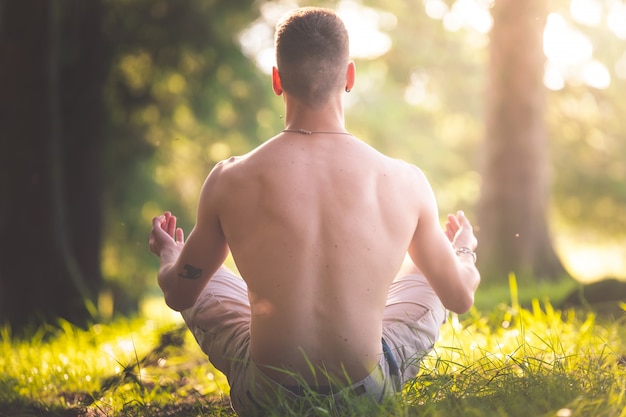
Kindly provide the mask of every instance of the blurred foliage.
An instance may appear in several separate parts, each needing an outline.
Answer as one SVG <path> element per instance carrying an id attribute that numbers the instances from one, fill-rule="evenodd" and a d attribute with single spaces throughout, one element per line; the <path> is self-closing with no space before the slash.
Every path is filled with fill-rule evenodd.
<path id="1" fill-rule="evenodd" d="M 626 89 L 626 39 L 619 39 L 604 23 L 594 27 L 578 24 L 570 18 L 569 23 L 587 37 L 593 45 L 594 57 L 607 67 L 611 77 L 611 85 L 605 89 L 597 89 L 578 83 L 567 84 L 564 89 L 550 93 L 546 117 L 550 131 L 553 178 L 553 205 L 561 223 L 568 227 L 586 230 L 619 239 L 626 236 L 626 217 L 619 215 L 626 211 L 626 120 L 622 115 L 626 114 L 626 98 L 623 93 Z M 554 9 L 567 18 L 569 1 L 559 0 Z M 601 2 L 607 11 L 610 2 Z M 623 16 L 622 26 L 626 26 L 626 20 Z"/>
<path id="2" fill-rule="evenodd" d="M 109 282 L 132 301 L 154 281 L 156 261 L 146 248 L 151 217 L 167 209 L 175 213 L 188 234 L 193 224 L 198 191 L 212 166 L 221 159 L 248 151 L 282 129 L 282 99 L 273 96 L 269 76 L 256 66 L 252 58 L 243 54 L 238 39 L 243 30 L 259 20 L 263 11 L 292 8 L 303 2 L 287 1 L 264 2 L 249 0 L 222 2 L 215 0 L 106 0 L 105 30 L 115 58 L 106 92 L 110 117 L 110 130 L 105 162 L 106 239 L 102 266 Z M 357 86 L 346 98 L 347 129 L 388 155 L 405 159 L 421 167 L 433 183 L 442 214 L 461 208 L 472 214 L 480 190 L 479 149 L 483 134 L 483 105 L 487 59 L 487 35 L 468 28 L 446 31 L 441 20 L 431 19 L 425 12 L 426 0 L 365 0 L 353 3 L 395 17 L 381 30 L 391 38 L 391 47 L 383 56 L 357 59 Z M 553 187 L 552 220 L 562 227 L 585 229 L 626 236 L 626 217 L 617 215 L 626 210 L 626 120 L 619 115 L 626 114 L 625 79 L 618 76 L 617 62 L 626 60 L 623 41 L 603 27 L 587 27 L 571 22 L 589 37 L 594 46 L 594 56 L 611 71 L 612 84 L 604 90 L 569 83 L 564 89 L 550 92 L 546 118 L 550 135 Z M 552 0 L 550 7 L 568 19 L 567 0 Z M 310 1 L 305 4 L 338 7 L 346 1 Z M 274 30 L 267 19 L 268 33 Z M 445 1 L 449 8 L 456 2 Z"/>
<path id="3" fill-rule="evenodd" d="M 626 207 L 626 122 L 621 115 L 626 113 L 626 103 L 618 93 L 626 89 L 626 80 L 614 79 L 611 88 L 606 90 L 592 90 L 579 86 L 569 86 L 561 92 L 552 96 L 548 116 L 551 127 L 553 172 L 554 181 L 553 194 L 555 208 L 564 221 L 572 227 L 592 229 L 603 235 L 623 237 L 626 231 L 626 221 L 622 215 Z"/>
<path id="4" fill-rule="evenodd" d="M 173 0 L 108 0 L 105 30 L 115 58 L 106 90 L 107 104 L 110 111 L 110 127 L 105 158 L 106 239 L 103 252 L 103 271 L 112 288 L 116 311 L 132 310 L 147 284 L 153 284 L 156 261 L 147 246 L 151 218 L 165 210 L 170 210 L 180 217 L 180 224 L 188 233 L 193 224 L 197 196 L 205 177 L 216 162 L 230 155 L 243 153 L 260 143 L 260 139 L 279 127 L 280 117 L 270 108 L 267 81 L 242 54 L 236 42 L 236 34 L 255 18 L 256 8 L 251 0 L 223 2 L 199 0 L 181 2 Z"/>

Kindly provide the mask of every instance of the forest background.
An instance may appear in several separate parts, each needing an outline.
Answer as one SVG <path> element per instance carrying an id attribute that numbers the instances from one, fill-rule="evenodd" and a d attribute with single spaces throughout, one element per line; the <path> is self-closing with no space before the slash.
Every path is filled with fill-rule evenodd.
<path id="1" fill-rule="evenodd" d="M 146 247 L 152 217 L 167 209 L 175 213 L 185 231 L 193 227 L 198 192 L 208 172 L 220 159 L 247 152 L 283 129 L 282 99 L 272 94 L 268 71 L 272 64 L 273 24 L 285 12 L 301 4 L 293 1 L 127 0 L 74 1 L 0 0 L 0 105 L 1 177 L 0 229 L 7 238 L 0 246 L 0 319 L 18 328 L 60 316 L 78 324 L 134 312 L 144 297 L 158 293 L 155 283 L 157 260 Z M 511 173 L 498 174 L 498 164 L 489 164 L 489 140 L 493 131 L 493 32 L 498 20 L 497 5 L 508 1 L 468 0 L 344 0 L 306 3 L 335 8 L 349 27 L 358 74 L 356 87 L 346 98 L 346 125 L 348 130 L 388 155 L 406 160 L 423 168 L 433 185 L 442 215 L 462 208 L 470 217 L 485 220 L 485 177 L 505 180 Z M 608 277 L 626 278 L 626 185 L 626 4 L 621 0 L 552 0 L 527 3 L 546 5 L 537 15 L 539 34 L 544 105 L 538 106 L 544 129 L 533 151 L 543 163 L 525 168 L 546 173 L 538 197 L 550 245 L 564 268 L 557 278 L 516 269 L 521 285 L 533 285 L 540 279 L 571 279 L 587 282 Z M 506 272 L 484 275 L 485 285 L 508 285 Z M 518 25 L 499 25 L 498 39 L 514 39 Z M 524 149 L 510 148 L 509 161 L 524 160 Z M 512 80 L 525 75 L 522 67 L 508 75 Z M 479 249 L 479 265 L 492 255 Z M 491 213 L 508 213 L 504 204 Z M 506 150 L 506 128 L 500 140 Z M 499 89 L 500 97 L 515 92 Z M 477 234 L 481 240 L 481 221 L 477 222 Z"/>

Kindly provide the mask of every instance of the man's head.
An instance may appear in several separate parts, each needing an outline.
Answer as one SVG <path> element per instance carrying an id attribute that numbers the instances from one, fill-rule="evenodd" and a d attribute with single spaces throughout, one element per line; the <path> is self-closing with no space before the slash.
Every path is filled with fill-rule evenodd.
<path id="1" fill-rule="evenodd" d="M 328 9 L 305 7 L 290 12 L 278 23 L 275 36 L 276 56 L 280 83 L 283 91 L 300 101 L 312 107 L 318 107 L 324 105 L 331 96 L 344 89 L 346 85 L 346 73 L 349 61 L 349 42 L 347 30 L 338 16 Z"/>

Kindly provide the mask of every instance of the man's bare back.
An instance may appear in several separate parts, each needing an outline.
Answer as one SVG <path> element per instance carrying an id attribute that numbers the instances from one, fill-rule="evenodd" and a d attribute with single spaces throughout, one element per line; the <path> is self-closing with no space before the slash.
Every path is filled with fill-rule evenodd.
<path id="1" fill-rule="evenodd" d="M 431 349 L 444 316 L 441 305 L 460 314 L 471 307 L 480 276 L 474 265 L 476 241 L 471 224 L 462 212 L 449 216 L 444 232 L 441 228 L 434 194 L 422 171 L 407 163 L 387 157 L 345 131 L 342 95 L 355 85 L 355 64 L 348 59 L 348 35 L 342 21 L 328 9 L 304 8 L 291 12 L 278 24 L 276 37 L 277 65 L 272 72 L 272 88 L 285 102 L 285 130 L 250 153 L 221 162 L 209 173 L 200 195 L 195 226 L 186 240 L 169 211 L 153 219 L 149 248 L 161 259 L 158 280 L 168 306 L 181 312 L 202 348 L 229 378 L 233 407 L 255 414 L 260 400 L 270 409 L 277 404 L 272 397 L 278 390 L 291 397 L 298 395 L 287 387 L 303 381 L 311 385 L 325 386 L 324 374 L 340 384 L 359 381 L 363 393 L 379 400 L 389 393 L 398 392 L 414 371 L 421 355 Z M 230 252 L 246 285 L 233 274 L 219 271 Z M 413 273 L 396 277 L 408 252 Z M 270 379 L 259 386 L 255 381 L 257 369 Z M 395 363 L 387 341 L 393 345 L 401 366 Z M 415 323 L 415 310 L 425 314 Z"/>
<path id="2" fill-rule="evenodd" d="M 416 184 L 418 172 L 406 163 L 388 158 L 352 136 L 327 134 L 305 135 L 298 133 L 283 133 L 248 155 L 227 161 L 220 167 L 215 198 L 222 228 L 238 268 L 248 286 L 252 312 L 251 327 L 251 356 L 256 363 L 298 372 L 312 383 L 309 362 L 339 377 L 346 372 L 353 381 L 368 375 L 378 361 L 381 348 L 382 316 L 389 287 L 401 265 L 417 224 L 420 196 Z M 279 381 L 287 375 L 283 372 L 268 372 Z"/>

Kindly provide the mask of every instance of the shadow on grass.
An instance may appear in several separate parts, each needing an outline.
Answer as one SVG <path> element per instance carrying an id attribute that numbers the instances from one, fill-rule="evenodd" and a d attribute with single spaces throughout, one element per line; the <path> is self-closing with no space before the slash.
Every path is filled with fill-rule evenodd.
<path id="1" fill-rule="evenodd" d="M 177 401 L 171 405 L 161 406 L 138 404 L 129 404 L 120 411 L 115 413 L 115 417 L 135 417 L 140 416 L 163 417 L 196 417 L 200 416 L 223 417 L 234 417 L 235 415 L 230 409 L 227 402 L 208 403 L 203 399 L 197 398 L 191 400 L 189 404 Z M 6 399 L 2 398 L 0 402 L 0 417 L 108 417 L 114 415 L 97 407 L 90 407 L 82 405 L 69 405 L 65 406 L 53 405 L 47 405 L 32 399 L 22 398 Z"/>
<path id="2" fill-rule="evenodd" d="M 217 397 L 208 397 L 192 389 L 183 397 L 171 395 L 171 403 L 164 405 L 156 405 L 137 399 L 128 402 L 119 410 L 113 410 L 101 400 L 106 396 L 115 396 L 118 392 L 131 390 L 142 393 L 157 389 L 174 391 L 177 386 L 154 387 L 143 381 L 140 376 L 140 370 L 152 367 L 158 367 L 159 363 L 177 349 L 183 346 L 186 327 L 183 325 L 161 334 L 158 344 L 143 357 L 125 367 L 119 372 L 102 379 L 99 390 L 93 393 L 76 391 L 59 393 L 49 401 L 44 398 L 32 398 L 36 393 L 28 395 L 20 392 L 19 381 L 11 377 L 0 375 L 0 417 L 135 417 L 140 416 L 163 417 L 175 416 L 180 417 L 191 417 L 204 416 L 227 417 L 234 416 L 227 399 Z M 181 377 L 177 384 L 185 384 L 186 379 Z"/>

